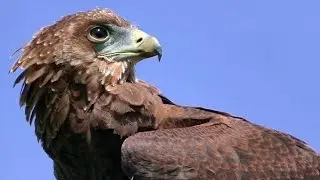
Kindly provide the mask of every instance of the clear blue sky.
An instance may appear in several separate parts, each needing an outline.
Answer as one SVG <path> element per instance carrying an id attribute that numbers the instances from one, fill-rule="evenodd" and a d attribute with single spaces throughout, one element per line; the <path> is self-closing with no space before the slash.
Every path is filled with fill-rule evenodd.
<path id="1" fill-rule="evenodd" d="M 296 0 L 240 1 L 225 0 L 189 1 L 151 1 L 144 0 L 127 1 L 109 0 L 71 1 L 59 0 L 51 1 L 19 0 L 1 1 L 0 10 L 0 37 L 1 41 L 0 48 L 0 76 L 1 80 L 0 93 L 1 98 L 0 109 L 1 118 L 0 123 L 0 172 L 2 180 L 11 180 L 32 179 L 36 180 L 53 179 L 52 164 L 37 142 L 33 129 L 25 122 L 23 112 L 18 105 L 19 86 L 13 89 L 12 84 L 17 74 L 8 75 L 8 70 L 15 59 L 8 58 L 12 52 L 30 40 L 34 32 L 64 15 L 78 11 L 98 7 L 109 7 L 159 39 L 163 47 L 163 61 L 159 64 L 154 58 L 138 64 L 138 74 L 140 79 L 144 79 L 160 88 L 166 96 L 178 103 L 186 105 L 202 106 L 225 111 L 236 115 L 245 117 L 252 122 L 289 133 L 307 142 L 316 150 L 320 152 L 320 85 L 319 81 L 320 73 L 320 0 L 300 1 Z"/>

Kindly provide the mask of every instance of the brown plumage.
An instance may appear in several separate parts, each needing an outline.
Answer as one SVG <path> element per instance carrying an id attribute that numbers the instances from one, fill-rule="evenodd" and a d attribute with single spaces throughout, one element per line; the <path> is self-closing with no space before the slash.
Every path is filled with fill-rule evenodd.
<path id="1" fill-rule="evenodd" d="M 20 99 L 20 104 L 25 106 L 25 112 L 28 123 L 34 122 L 36 134 L 46 152 L 54 162 L 54 173 L 58 180 L 101 180 L 114 179 L 122 180 L 131 178 L 136 179 L 299 179 L 320 179 L 320 157 L 303 142 L 289 135 L 253 124 L 241 118 L 234 117 L 226 113 L 201 108 L 178 106 L 163 96 L 156 88 L 144 82 L 136 80 L 134 73 L 134 65 L 142 59 L 161 54 L 160 45 L 156 39 L 140 31 L 133 25 L 109 10 L 103 8 L 67 16 L 53 25 L 46 27 L 40 31 L 28 45 L 24 47 L 22 55 L 12 67 L 13 72 L 20 67 L 24 69 L 14 84 L 23 81 Z"/>

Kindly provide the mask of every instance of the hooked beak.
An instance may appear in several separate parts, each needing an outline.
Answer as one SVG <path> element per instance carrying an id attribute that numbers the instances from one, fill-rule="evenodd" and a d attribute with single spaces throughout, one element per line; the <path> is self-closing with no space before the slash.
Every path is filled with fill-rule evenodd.
<path id="1" fill-rule="evenodd" d="M 159 42 L 156 38 L 151 36 L 148 36 L 144 38 L 143 37 L 140 44 L 137 49 L 138 52 L 140 52 L 140 55 L 143 57 L 147 58 L 151 57 L 156 56 L 158 57 L 158 61 L 160 62 L 162 55 L 162 49 Z"/>
<path id="2" fill-rule="evenodd" d="M 155 56 L 158 56 L 158 60 L 160 61 L 162 56 L 162 49 L 160 44 L 158 40 L 154 37 L 140 30 L 136 29 L 127 29 L 120 27 L 114 27 L 114 29 L 117 33 L 114 38 L 114 43 L 107 42 L 100 47 L 99 55 L 107 59 L 110 59 L 116 61 L 125 61 L 127 60 L 137 62 L 141 61 L 141 60 Z"/>

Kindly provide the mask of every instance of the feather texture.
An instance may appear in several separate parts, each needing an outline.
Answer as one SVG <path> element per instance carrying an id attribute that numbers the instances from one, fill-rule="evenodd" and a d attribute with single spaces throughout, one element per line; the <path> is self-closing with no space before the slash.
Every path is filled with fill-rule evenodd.
<path id="1" fill-rule="evenodd" d="M 20 97 L 20 105 L 25 107 L 26 120 L 30 123 L 35 122 L 35 132 L 45 151 L 54 162 L 54 174 L 57 180 L 94 180 L 163 179 L 268 179 L 320 179 L 320 156 L 301 141 L 287 134 L 253 124 L 243 118 L 239 118 L 223 112 L 196 107 L 186 107 L 175 104 L 167 98 L 162 95 L 158 89 L 147 83 L 135 79 L 133 63 L 110 61 L 100 57 L 94 49 L 96 45 L 87 40 L 88 27 L 98 24 L 109 24 L 129 29 L 137 28 L 110 10 L 106 9 L 97 9 L 66 16 L 52 25 L 44 28 L 36 34 L 33 40 L 22 49 L 22 55 L 12 67 L 11 72 L 16 71 L 19 67 L 24 68 L 23 72 L 19 75 L 14 84 L 22 82 Z"/>

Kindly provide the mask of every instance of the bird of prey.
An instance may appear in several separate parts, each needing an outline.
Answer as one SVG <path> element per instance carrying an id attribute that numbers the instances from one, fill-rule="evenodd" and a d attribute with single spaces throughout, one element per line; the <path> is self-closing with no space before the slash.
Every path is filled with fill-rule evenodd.
<path id="1" fill-rule="evenodd" d="M 197 107 L 188 107 L 175 104 L 160 93 L 158 89 L 145 82 L 136 79 L 134 65 L 142 60 L 154 56 L 161 56 L 161 46 L 156 38 L 142 31 L 109 9 L 95 9 L 66 16 L 52 25 L 44 28 L 36 34 L 32 41 L 24 47 L 21 55 L 11 69 L 12 73 L 20 67 L 24 70 L 18 77 L 14 84 L 22 82 L 20 104 L 25 107 L 26 120 L 30 123 L 35 122 L 35 132 L 45 151 L 54 162 L 54 176 L 59 180 L 78 180 L 173 179 L 211 180 L 288 179 L 320 179 L 320 156 L 302 141 L 290 135 L 254 124 L 242 118 L 218 111 Z"/>

